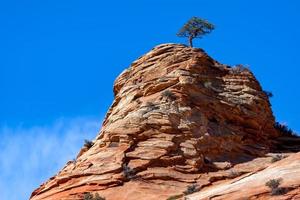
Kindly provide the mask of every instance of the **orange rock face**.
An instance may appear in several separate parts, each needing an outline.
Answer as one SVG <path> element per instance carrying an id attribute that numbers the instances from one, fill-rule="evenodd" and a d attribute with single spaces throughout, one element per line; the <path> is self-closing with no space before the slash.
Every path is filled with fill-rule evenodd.
<path id="1" fill-rule="evenodd" d="M 226 199 L 234 200 L 243 199 L 300 199 L 300 153 L 297 153 L 286 158 L 282 160 L 272 164 L 264 169 L 252 172 L 240 177 L 236 178 L 232 180 L 228 180 L 210 187 L 204 188 L 202 192 L 197 192 L 186 197 L 187 200 L 196 200 L 213 199 L 217 200 Z M 279 192 L 278 195 L 270 195 L 271 188 L 270 188 L 265 185 L 268 181 L 273 179 L 276 180 L 280 180 L 280 186 L 282 192 Z"/>
<path id="2" fill-rule="evenodd" d="M 282 162 L 287 159 L 299 159 L 297 154 L 273 165 L 270 158 L 267 154 L 272 148 L 274 138 L 278 137 L 278 133 L 274 128 L 274 119 L 267 96 L 262 90 L 258 82 L 250 71 L 241 67 L 233 68 L 216 62 L 202 50 L 175 44 L 164 44 L 156 47 L 148 53 L 137 60 L 116 79 L 114 86 L 115 99 L 107 114 L 100 132 L 91 148 L 82 148 L 75 161 L 69 161 L 62 170 L 32 193 L 31 200 L 51 200 L 62 199 L 82 200 L 84 192 L 97 193 L 108 200 L 167 199 L 175 195 L 174 199 L 207 199 L 216 194 L 218 199 L 231 199 L 243 197 L 239 186 L 246 188 L 246 184 L 251 184 L 246 193 L 257 197 L 268 192 L 263 183 L 273 173 L 289 164 L 289 169 L 294 170 L 296 166 L 300 167 L 299 161 L 293 164 L 289 161 Z M 195 188 L 192 195 L 188 195 L 187 188 L 194 184 Z M 254 184 L 256 177 L 261 178 L 261 184 Z M 263 178 L 260 174 L 265 171 L 267 175 Z M 287 192 L 291 193 L 297 189 L 296 183 L 294 189 Z M 289 181 L 289 185 L 300 181 Z M 195 192 L 201 188 L 201 192 Z M 226 191 L 232 191 L 229 195 Z"/>

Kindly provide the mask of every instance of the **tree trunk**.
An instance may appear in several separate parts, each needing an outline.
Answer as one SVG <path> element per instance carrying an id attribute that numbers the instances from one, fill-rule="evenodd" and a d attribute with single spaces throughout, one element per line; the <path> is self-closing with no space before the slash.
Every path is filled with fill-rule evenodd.
<path id="1" fill-rule="evenodd" d="M 193 47 L 193 41 L 192 43 L 193 37 L 191 36 L 189 36 L 189 43 L 190 47 Z"/>

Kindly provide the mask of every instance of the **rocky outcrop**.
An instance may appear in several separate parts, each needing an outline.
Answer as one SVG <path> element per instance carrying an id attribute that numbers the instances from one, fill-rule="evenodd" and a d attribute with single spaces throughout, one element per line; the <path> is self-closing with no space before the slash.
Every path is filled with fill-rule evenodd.
<path id="1" fill-rule="evenodd" d="M 214 188 L 220 195 L 224 195 L 226 188 L 219 181 L 232 179 L 238 176 L 250 177 L 248 173 L 255 173 L 264 169 L 269 172 L 277 167 L 266 168 L 270 165 L 271 158 L 268 154 L 274 146 L 273 138 L 277 137 L 278 133 L 274 128 L 274 120 L 268 98 L 251 72 L 247 69 L 240 66 L 233 68 L 219 63 L 207 55 L 203 50 L 176 44 L 164 44 L 156 47 L 148 53 L 137 60 L 116 79 L 114 86 L 115 99 L 106 116 L 101 130 L 91 148 L 82 148 L 76 160 L 68 162 L 62 170 L 32 193 L 31 200 L 74 199 L 82 199 L 85 192 L 97 193 L 109 200 L 133 199 L 166 199 L 176 194 L 179 199 L 189 185 L 196 184 L 198 189 L 203 188 L 210 188 L 213 184 L 218 183 Z M 186 197 L 192 199 L 206 198 L 212 195 L 208 192 L 201 193 Z M 237 184 L 230 183 L 230 190 L 238 192 Z M 247 178 L 250 184 L 252 179 Z"/>
<path id="2" fill-rule="evenodd" d="M 197 192 L 186 197 L 187 200 L 198 200 L 213 199 L 215 200 L 228 199 L 232 200 L 247 199 L 300 199 L 300 153 L 297 153 L 286 158 L 280 161 L 274 163 L 262 170 L 255 170 L 251 173 L 248 173 L 244 175 L 231 180 L 224 181 L 208 188 L 204 188 L 202 192 Z M 280 183 L 278 192 L 273 195 L 270 195 L 272 188 L 266 186 L 266 183 L 271 180 L 279 181 Z"/>

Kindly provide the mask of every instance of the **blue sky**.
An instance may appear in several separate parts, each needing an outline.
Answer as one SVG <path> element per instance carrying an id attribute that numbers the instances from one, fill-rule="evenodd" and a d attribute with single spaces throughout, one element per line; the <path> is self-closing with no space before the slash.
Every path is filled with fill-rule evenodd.
<path id="1" fill-rule="evenodd" d="M 186 20 L 193 16 L 198 16 L 207 19 L 216 25 L 216 30 L 205 38 L 195 41 L 195 46 L 205 49 L 209 55 L 221 62 L 229 65 L 240 64 L 248 64 L 265 89 L 273 92 L 272 105 L 277 121 L 284 122 L 296 131 L 300 132 L 299 115 L 299 83 L 300 61 L 298 57 L 300 42 L 299 12 L 300 2 L 296 0 L 283 1 L 279 0 L 229 0 L 225 1 L 221 0 L 163 0 L 100 1 L 92 0 L 88 1 L 70 0 L 32 1 L 10 0 L 12 1 L 0 1 L 0 144 L 2 150 L 0 156 L 0 190 L 5 199 L 27 199 L 31 191 L 61 168 L 66 160 L 74 158 L 85 137 L 93 139 L 101 125 L 101 121 L 113 99 L 112 89 L 113 81 L 122 70 L 129 66 L 131 62 L 158 44 L 171 42 L 186 43 L 185 39 L 176 37 L 176 33 Z M 13 188 L 23 188 L 16 192 Z"/>

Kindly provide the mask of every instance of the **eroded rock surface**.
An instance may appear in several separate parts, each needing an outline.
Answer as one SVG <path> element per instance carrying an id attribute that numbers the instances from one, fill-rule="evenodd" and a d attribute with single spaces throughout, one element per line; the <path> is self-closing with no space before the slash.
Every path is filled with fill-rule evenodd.
<path id="1" fill-rule="evenodd" d="M 156 47 L 148 53 L 137 60 L 116 79 L 114 86 L 115 99 L 107 114 L 100 132 L 91 148 L 82 148 L 75 161 L 70 161 L 59 173 L 43 184 L 32 193 L 32 200 L 76 199 L 82 200 L 85 192 L 98 193 L 108 200 L 165 199 L 173 196 L 182 194 L 190 184 L 196 184 L 200 188 L 210 187 L 214 183 L 262 170 L 269 166 L 271 157 L 266 155 L 272 148 L 272 140 L 278 136 L 278 132 L 274 128 L 274 119 L 267 96 L 262 90 L 258 82 L 249 70 L 241 68 L 233 68 L 219 63 L 207 55 L 203 50 L 176 44 L 164 44 Z M 205 198 L 211 195 L 208 193 L 187 197 L 193 199 Z M 223 194 L 222 186 L 216 186 L 216 190 Z M 230 190 L 237 191 L 233 185 Z"/>
<path id="2" fill-rule="evenodd" d="M 247 199 L 300 199 L 300 152 L 275 163 L 273 163 L 269 166 L 262 170 L 257 170 L 253 172 L 228 181 L 224 181 L 211 187 L 205 188 L 200 192 L 197 192 L 186 197 L 187 200 L 196 200 L 213 199 L 215 200 L 228 199 L 232 200 Z M 278 193 L 278 195 L 270 195 L 271 189 L 265 185 L 268 181 L 273 179 L 274 180 L 280 180 L 280 184 L 281 192 Z"/>

